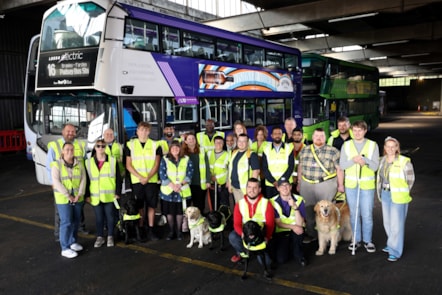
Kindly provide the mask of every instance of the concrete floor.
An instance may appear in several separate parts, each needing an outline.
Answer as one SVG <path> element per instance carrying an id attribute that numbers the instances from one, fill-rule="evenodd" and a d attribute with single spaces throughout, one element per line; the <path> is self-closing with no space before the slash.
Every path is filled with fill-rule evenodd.
<path id="1" fill-rule="evenodd" d="M 80 236 L 79 241 L 85 248 L 77 258 L 71 260 L 61 257 L 59 244 L 53 241 L 53 197 L 49 188 L 36 183 L 33 163 L 26 160 L 25 153 L 0 154 L 0 223 L 0 294 L 213 294 L 421 294 L 442 294 L 442 286 L 440 282 L 441 248 L 441 207 L 442 161 L 440 155 L 442 148 L 442 117 L 420 113 L 386 115 L 379 128 L 367 135 L 382 147 L 385 136 L 392 135 L 400 140 L 404 151 L 415 151 L 411 156 L 416 172 L 416 182 L 412 192 L 414 199 L 410 206 L 406 227 L 404 255 L 398 262 L 387 262 L 387 254 L 380 251 L 386 240 L 383 228 L 380 203 L 375 200 L 373 240 L 378 249 L 376 253 L 371 254 L 359 249 L 353 257 L 345 242 L 340 244 L 336 255 L 314 256 L 318 243 L 306 244 L 305 251 L 309 264 L 303 268 L 294 262 L 279 266 L 274 272 L 274 278 L 270 281 L 263 278 L 261 269 L 255 259 L 250 262 L 248 280 L 241 280 L 243 266 L 229 262 L 234 250 L 230 246 L 224 251 L 193 248 L 187 250 L 188 234 L 183 241 L 165 241 L 165 233 L 160 241 L 126 245 L 119 241 L 114 248 L 94 248 L 95 235 L 94 215 L 91 206 L 85 206 L 86 222 L 92 234 Z"/>

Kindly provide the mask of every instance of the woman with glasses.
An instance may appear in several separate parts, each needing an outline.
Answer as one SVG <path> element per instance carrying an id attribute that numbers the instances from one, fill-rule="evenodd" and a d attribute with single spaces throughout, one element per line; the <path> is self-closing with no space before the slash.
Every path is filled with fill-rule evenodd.
<path id="1" fill-rule="evenodd" d="M 113 157 L 106 154 L 106 144 L 104 140 L 100 139 L 95 143 L 91 158 L 86 161 L 86 169 L 88 173 L 90 196 L 86 198 L 86 201 L 92 205 L 96 216 L 96 224 L 97 238 L 94 244 L 94 248 L 99 248 L 105 243 L 104 234 L 105 223 L 106 221 L 107 233 L 107 247 L 114 247 L 114 240 L 113 235 L 115 223 L 116 223 L 114 211 L 114 200 L 119 198 L 122 185 L 121 176 L 118 167 L 116 158 Z"/>
<path id="2" fill-rule="evenodd" d="M 83 164 L 78 159 L 74 157 L 74 145 L 69 142 L 65 142 L 62 148 L 60 159 L 51 163 L 51 172 L 53 187 L 55 201 L 60 219 L 60 224 L 59 239 L 62 250 L 61 255 L 67 258 L 73 258 L 77 256 L 77 252 L 84 249 L 77 241 L 77 235 L 81 217 L 82 209 L 84 202 L 84 196 L 86 185 L 86 175 Z"/>

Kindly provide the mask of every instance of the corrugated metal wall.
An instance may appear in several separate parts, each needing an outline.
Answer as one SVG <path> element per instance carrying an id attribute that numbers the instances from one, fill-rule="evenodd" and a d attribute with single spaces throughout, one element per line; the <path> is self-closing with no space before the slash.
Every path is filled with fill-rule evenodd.
<path id="1" fill-rule="evenodd" d="M 30 40 L 33 35 L 38 34 L 40 22 L 26 23 L 26 19 L 17 14 L 6 14 L 4 18 L 0 20 L 0 130 L 7 130 L 23 128 L 23 101 L 24 81 L 28 48 Z"/>

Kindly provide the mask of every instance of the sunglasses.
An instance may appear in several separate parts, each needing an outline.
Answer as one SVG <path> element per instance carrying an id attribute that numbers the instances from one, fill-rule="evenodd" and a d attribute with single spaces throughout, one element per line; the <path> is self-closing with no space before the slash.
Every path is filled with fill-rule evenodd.
<path id="1" fill-rule="evenodd" d="M 103 145 L 96 145 L 96 148 L 104 148 L 107 146 Z"/>

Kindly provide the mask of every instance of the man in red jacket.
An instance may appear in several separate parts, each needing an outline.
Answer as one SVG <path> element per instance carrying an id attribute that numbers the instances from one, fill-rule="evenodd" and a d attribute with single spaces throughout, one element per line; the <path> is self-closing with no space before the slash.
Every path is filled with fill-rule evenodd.
<path id="1" fill-rule="evenodd" d="M 242 253 L 244 255 L 245 251 L 242 240 L 243 236 L 243 226 L 247 221 L 252 220 L 258 223 L 264 232 L 266 244 L 271 239 L 275 226 L 274 209 L 269 200 L 263 197 L 261 193 L 260 181 L 255 178 L 250 178 L 247 183 L 246 190 L 246 195 L 239 202 L 235 204 L 233 219 L 234 225 L 234 230 L 229 235 L 229 240 L 236 253 L 231 259 L 232 262 L 240 262 Z M 270 264 L 270 259 L 266 252 L 266 260 L 267 264 Z"/>

